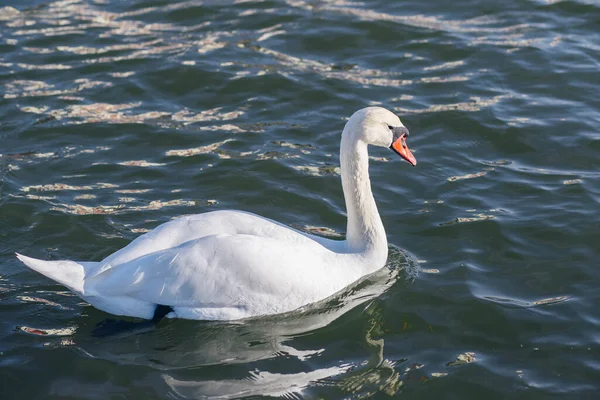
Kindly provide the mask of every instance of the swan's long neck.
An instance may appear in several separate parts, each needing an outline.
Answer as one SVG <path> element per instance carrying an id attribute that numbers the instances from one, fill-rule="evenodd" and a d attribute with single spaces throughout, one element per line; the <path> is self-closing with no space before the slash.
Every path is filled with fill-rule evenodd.
<path id="1" fill-rule="evenodd" d="M 384 251 L 387 256 L 387 241 L 385 231 L 372 194 L 368 170 L 368 155 L 367 144 L 359 138 L 361 136 L 355 130 L 360 128 L 347 124 L 342 135 L 340 154 L 342 184 L 344 193 L 347 213 L 347 242 L 351 251 L 358 252 Z"/>

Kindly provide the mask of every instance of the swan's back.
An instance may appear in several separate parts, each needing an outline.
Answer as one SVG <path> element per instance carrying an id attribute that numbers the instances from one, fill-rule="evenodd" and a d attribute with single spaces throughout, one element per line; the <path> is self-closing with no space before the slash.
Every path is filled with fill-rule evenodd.
<path id="1" fill-rule="evenodd" d="M 297 243 L 316 241 L 327 246 L 335 246 L 337 242 L 303 233 L 277 222 L 248 212 L 233 210 L 220 210 L 207 213 L 184 216 L 165 223 L 151 231 L 137 238 L 127 246 L 104 259 L 99 270 L 94 273 L 98 273 L 112 266 L 122 264 L 147 254 L 178 246 L 189 241 L 212 235 L 221 234 L 235 235 L 240 234 L 278 239 L 283 244 L 293 245 Z"/>

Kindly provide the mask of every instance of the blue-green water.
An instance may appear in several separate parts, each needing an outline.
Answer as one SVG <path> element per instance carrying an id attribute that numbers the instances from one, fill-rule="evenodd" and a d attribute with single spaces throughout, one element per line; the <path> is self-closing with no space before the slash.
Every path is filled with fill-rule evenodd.
<path id="1" fill-rule="evenodd" d="M 595 1 L 343 1 L 68 1 L 46 3 L 41 1 L 3 2 L 0 13 L 0 390 L 2 399 L 95 399 L 234 398 L 264 396 L 315 398 L 500 399 L 593 399 L 600 388 L 600 21 L 600 4 Z M 15 251 L 39 258 L 100 260 L 159 224 L 181 215 L 231 208 L 248 210 L 309 231 L 340 236 L 345 230 L 344 202 L 337 170 L 339 137 L 346 117 L 366 105 L 381 105 L 395 111 L 411 131 L 410 145 L 420 164 L 413 169 L 385 149 L 371 149 L 371 181 L 392 249 L 390 267 L 334 301 L 305 312 L 231 325 L 169 319 L 150 332 L 107 339 L 93 338 L 91 329 L 110 316 L 91 307 L 62 287 L 26 268 L 13 257 Z"/>

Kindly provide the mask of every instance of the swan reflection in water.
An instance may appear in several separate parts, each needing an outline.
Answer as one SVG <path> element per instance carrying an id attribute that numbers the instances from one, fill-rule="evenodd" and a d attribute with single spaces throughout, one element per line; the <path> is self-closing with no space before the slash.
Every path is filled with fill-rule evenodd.
<path id="1" fill-rule="evenodd" d="M 152 368 L 152 385 L 166 385 L 165 389 L 183 398 L 227 398 L 256 395 L 282 396 L 299 393 L 314 384 L 327 384 L 352 392 L 374 385 L 387 392 L 400 386 L 398 373 L 383 355 L 383 339 L 373 339 L 382 323 L 375 300 L 396 283 L 414 279 L 418 273 L 418 261 L 411 254 L 390 245 L 388 262 L 385 267 L 366 277 L 331 298 L 296 311 L 281 315 L 257 318 L 234 323 L 169 320 L 150 332 L 86 343 L 78 343 L 78 349 L 88 356 L 105 359 L 123 365 L 140 365 Z M 336 350 L 329 348 L 333 341 L 330 335 L 345 318 L 351 321 L 357 318 L 366 319 L 365 346 L 372 354 L 369 360 L 362 362 L 340 360 L 335 357 Z M 357 329 L 363 330 L 364 320 Z M 315 332 L 325 328 L 328 332 Z M 298 348 L 292 347 L 292 341 Z"/>

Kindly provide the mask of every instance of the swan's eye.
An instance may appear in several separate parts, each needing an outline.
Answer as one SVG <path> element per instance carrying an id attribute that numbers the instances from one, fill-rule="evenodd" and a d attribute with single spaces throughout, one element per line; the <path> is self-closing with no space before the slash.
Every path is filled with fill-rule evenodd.
<path id="1" fill-rule="evenodd" d="M 394 127 L 389 125 L 388 124 L 388 129 L 393 131 Z"/>

